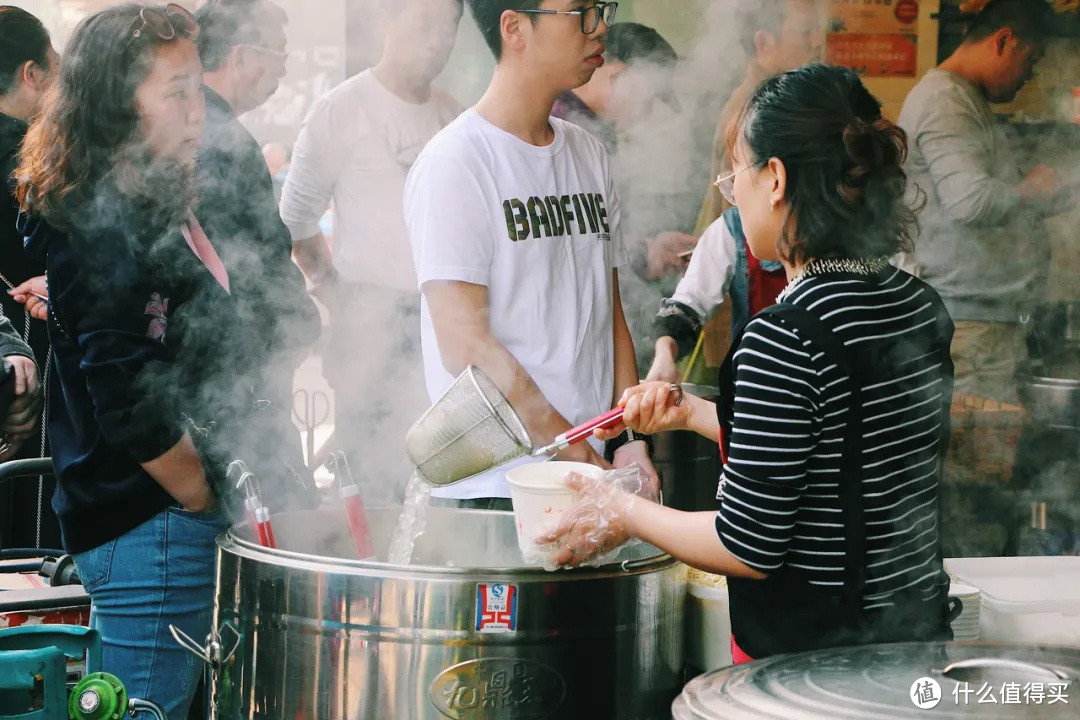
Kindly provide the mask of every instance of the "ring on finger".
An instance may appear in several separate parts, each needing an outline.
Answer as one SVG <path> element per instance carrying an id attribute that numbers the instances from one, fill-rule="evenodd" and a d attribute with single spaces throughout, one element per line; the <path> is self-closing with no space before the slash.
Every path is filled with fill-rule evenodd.
<path id="1" fill-rule="evenodd" d="M 672 383 L 669 388 L 671 393 L 675 393 L 676 396 L 674 404 L 677 407 L 681 406 L 684 399 L 684 392 L 683 388 L 681 384 Z"/>

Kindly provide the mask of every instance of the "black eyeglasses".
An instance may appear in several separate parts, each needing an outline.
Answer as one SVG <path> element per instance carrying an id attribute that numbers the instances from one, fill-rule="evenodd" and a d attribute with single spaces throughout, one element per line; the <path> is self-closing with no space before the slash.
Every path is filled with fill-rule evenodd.
<path id="1" fill-rule="evenodd" d="M 518 12 L 526 14 L 567 15 L 575 15 L 580 17 L 582 34 L 591 35 L 598 29 L 601 19 L 609 27 L 614 23 L 619 2 L 599 2 L 594 5 L 579 10 L 563 11 L 544 9 L 518 10 Z"/>
<path id="2" fill-rule="evenodd" d="M 185 8 L 175 3 L 165 4 L 164 11 L 149 7 L 142 8 L 138 14 L 143 23 L 133 33 L 133 38 L 140 38 L 147 29 L 153 32 L 159 39 L 169 41 L 179 36 L 194 40 L 199 33 L 199 26 L 193 15 Z"/>

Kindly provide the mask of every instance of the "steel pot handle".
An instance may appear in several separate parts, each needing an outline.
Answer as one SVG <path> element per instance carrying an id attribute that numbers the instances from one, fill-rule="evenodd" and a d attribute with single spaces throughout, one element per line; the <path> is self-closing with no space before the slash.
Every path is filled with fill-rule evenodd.
<path id="1" fill-rule="evenodd" d="M 207 638 L 206 645 L 202 647 L 192 638 L 183 631 L 174 625 L 169 624 L 169 631 L 175 641 L 183 648 L 201 660 L 215 670 L 231 660 L 239 646 L 241 638 L 239 631 L 229 622 L 225 622 L 220 627 L 218 632 L 211 633 Z M 232 645 L 228 652 L 223 655 L 221 639 L 225 630 L 230 631 L 234 637 Z"/>
<path id="2" fill-rule="evenodd" d="M 1007 659 L 986 657 L 960 661 L 949 664 L 940 673 L 947 678 L 951 672 L 968 669 L 988 669 L 1011 670 L 1044 675 L 1046 679 L 1052 682 L 1068 680 L 1070 676 L 1066 672 L 1039 664 Z"/>
<path id="3" fill-rule="evenodd" d="M 128 714 L 133 718 L 144 712 L 150 715 L 157 720 L 167 720 L 166 716 L 159 706 L 154 703 L 139 699 L 131 698 L 128 703 Z"/>
<path id="4" fill-rule="evenodd" d="M 671 557 L 665 553 L 661 555 L 634 560 L 622 560 L 618 567 L 623 571 L 630 572 L 653 565 L 665 557 Z"/>

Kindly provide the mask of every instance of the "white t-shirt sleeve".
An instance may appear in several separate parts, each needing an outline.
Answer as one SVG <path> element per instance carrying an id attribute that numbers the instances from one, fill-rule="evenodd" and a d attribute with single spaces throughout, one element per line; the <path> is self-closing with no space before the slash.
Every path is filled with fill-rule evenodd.
<path id="1" fill-rule="evenodd" d="M 606 191 L 609 205 L 608 212 L 608 217 L 611 239 L 611 247 L 610 260 L 612 268 L 619 268 L 629 264 L 629 257 L 622 228 L 621 217 L 621 199 L 619 195 L 611 173 L 609 156 L 603 151 L 603 164 L 607 187 Z"/>
<path id="2" fill-rule="evenodd" d="M 479 168 L 463 159 L 442 153 L 424 153 L 410 171 L 406 182 L 404 204 L 405 218 L 413 250 L 419 285 L 435 280 L 456 281 L 488 286 L 496 234 L 491 226 L 491 198 L 484 191 Z"/>
<path id="3" fill-rule="evenodd" d="M 735 271 L 736 259 L 735 239 L 722 216 L 711 224 L 701 236 L 684 276 L 680 281 L 671 299 L 692 308 L 703 318 L 707 318 L 723 301 L 724 296 L 730 286 Z"/>
<path id="4" fill-rule="evenodd" d="M 316 104 L 305 119 L 294 147 L 291 163 L 282 192 L 280 210 L 282 219 L 290 231 L 294 242 L 311 238 L 320 232 L 319 222 L 329 205 L 346 159 L 348 145 L 342 133 L 344 128 L 336 127 L 332 116 L 333 105 L 325 101 Z"/>

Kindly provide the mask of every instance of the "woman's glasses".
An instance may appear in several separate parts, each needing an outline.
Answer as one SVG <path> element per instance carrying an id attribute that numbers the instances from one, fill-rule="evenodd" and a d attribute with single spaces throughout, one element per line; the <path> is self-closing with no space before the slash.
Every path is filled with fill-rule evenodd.
<path id="1" fill-rule="evenodd" d="M 139 13 L 142 23 L 133 33 L 133 38 L 140 38 L 148 30 L 161 40 L 174 40 L 177 36 L 193 39 L 198 35 L 199 29 L 197 22 L 192 14 L 185 8 L 175 3 L 165 5 L 164 11 L 149 7 L 142 8 Z"/>
<path id="2" fill-rule="evenodd" d="M 728 204 L 734 206 L 736 205 L 734 194 L 734 180 L 737 175 L 753 166 L 747 165 L 737 171 L 735 171 L 723 176 L 718 176 L 714 184 L 720 191 L 723 197 Z"/>
<path id="3" fill-rule="evenodd" d="M 594 5 L 578 10 L 562 11 L 543 9 L 519 10 L 518 12 L 526 14 L 571 15 L 580 16 L 581 30 L 583 34 L 590 35 L 596 32 L 602 19 L 606 25 L 610 27 L 614 23 L 619 2 L 599 2 Z"/>

